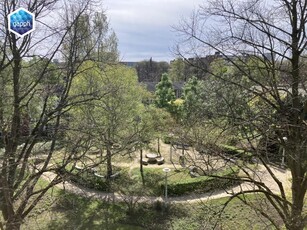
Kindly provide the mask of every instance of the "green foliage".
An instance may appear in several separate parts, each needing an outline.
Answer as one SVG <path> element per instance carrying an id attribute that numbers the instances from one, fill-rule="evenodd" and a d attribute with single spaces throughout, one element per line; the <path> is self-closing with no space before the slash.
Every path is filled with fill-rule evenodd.
<path id="1" fill-rule="evenodd" d="M 195 77 L 191 77 L 188 81 L 184 86 L 183 93 L 183 119 L 187 121 L 191 121 L 193 123 L 200 119 L 204 119 L 205 116 L 203 108 L 206 102 L 206 97 L 204 89 L 204 82 L 200 80 L 199 80 Z M 206 114 L 207 116 L 208 118 L 208 114 Z"/>
<path id="2" fill-rule="evenodd" d="M 171 80 L 175 82 L 176 81 L 186 81 L 187 79 L 188 65 L 185 63 L 183 59 L 176 59 L 170 63 L 169 75 Z"/>
<path id="3" fill-rule="evenodd" d="M 172 61 L 171 60 L 169 72 L 170 78 L 173 81 L 184 81 L 184 82 L 188 81 L 191 77 L 195 76 L 198 79 L 204 79 L 207 74 L 203 71 L 201 70 L 205 69 L 208 69 L 208 63 L 210 63 L 210 60 L 203 59 L 199 58 L 200 59 L 196 58 L 194 60 L 190 59 L 191 60 L 185 60 L 181 58 L 178 58 Z"/>
<path id="4" fill-rule="evenodd" d="M 85 101 L 88 94 L 92 94 L 96 95 L 97 100 L 91 102 L 81 106 L 73 111 L 71 124 L 84 130 L 90 130 L 94 144 L 98 148 L 102 148 L 106 149 L 110 144 L 115 143 L 125 147 L 130 143 L 134 141 L 135 133 L 138 132 L 136 118 L 141 116 L 145 110 L 142 100 L 146 92 L 138 83 L 135 71 L 133 69 L 119 65 L 112 66 L 102 69 L 93 63 L 89 62 L 82 67 L 87 71 L 80 71 L 79 75 L 75 80 L 73 84 L 74 94 L 79 95 L 84 95 Z"/>
<path id="5" fill-rule="evenodd" d="M 46 26 L 43 33 L 47 39 L 37 40 L 30 36 L 18 39 L 7 30 L 3 30 L 3 36 L 10 41 L 10 45 L 1 44 L 0 85 L 0 132 L 5 151 L 4 155 L 1 159 L 0 207 L 4 220 L 0 224 L 0 228 L 19 229 L 21 224 L 46 193 L 47 189 L 61 182 L 62 178 L 57 177 L 53 180 L 49 180 L 49 184 L 43 188 L 36 189 L 39 180 L 46 171 L 56 172 L 62 168 L 75 156 L 79 149 L 72 147 L 77 145 L 87 148 L 83 143 L 89 140 L 89 136 L 80 137 L 82 132 L 91 132 L 86 129 L 76 130 L 82 126 L 76 125 L 76 120 L 73 116 L 81 113 L 81 104 L 88 102 L 93 102 L 95 94 L 90 91 L 84 90 L 85 94 L 78 90 L 78 86 L 71 80 L 79 77 L 75 75 L 90 74 L 83 60 L 93 60 L 95 56 L 101 55 L 101 46 L 109 39 L 113 46 L 107 52 L 114 52 L 117 47 L 115 34 L 109 35 L 108 24 L 106 17 L 96 17 L 96 21 L 92 20 L 91 14 L 106 16 L 96 11 L 94 0 L 63 4 L 58 1 L 22 3 L 18 4 L 32 11 L 36 16 L 44 21 L 45 16 L 52 11 L 56 20 Z M 63 161 L 57 160 L 54 165 L 55 146 L 65 138 L 74 151 L 66 151 Z M 2 15 L 4 19 L 16 5 L 16 2 L 11 1 L 1 7 Z M 42 146 L 37 143 L 46 139 L 51 140 L 52 143 Z M 61 63 L 51 60 L 56 57 L 61 58 Z M 70 129 L 74 130 L 66 136 L 63 133 Z M 34 156 L 40 153 L 45 153 L 44 156 Z M 38 168 L 31 163 L 40 163 Z M 24 143 L 22 148 L 17 147 L 20 143 Z M 50 48 L 41 50 L 46 45 Z M 3 192 L 9 189 L 9 193 Z M 79 72 L 83 66 L 82 73 Z M 79 105 L 78 109 L 73 107 Z M 56 17 L 58 13 L 61 17 Z M 97 89 L 93 85 L 92 89 Z M 92 107 L 88 103 L 88 108 Z M 78 123 L 82 123 L 81 118 Z"/>
<path id="6" fill-rule="evenodd" d="M 218 178 L 216 177 L 198 176 L 200 177 L 193 178 L 189 178 L 183 179 L 179 181 L 174 182 L 170 182 L 168 185 L 168 192 L 170 196 L 178 196 L 191 193 L 204 193 L 219 189 L 224 189 L 237 183 L 233 180 L 229 179 Z M 229 169 L 221 173 L 219 173 L 219 176 L 224 177 L 234 177 L 240 171 L 237 169 Z M 164 189 L 164 185 L 160 185 L 163 187 Z"/>
<path id="7" fill-rule="evenodd" d="M 93 170 L 89 169 L 85 169 L 80 171 L 76 169 L 72 170 L 68 170 L 66 169 L 62 172 L 65 177 L 69 180 L 75 183 L 84 187 L 94 189 L 98 191 L 109 192 L 110 192 L 116 188 L 120 185 L 129 181 L 129 177 L 127 172 L 125 169 L 121 169 L 117 167 L 114 167 L 115 171 L 120 173 L 118 176 L 111 181 L 107 181 L 105 178 L 101 178 L 95 175 Z M 99 175 L 106 175 L 106 168 L 102 168 L 98 171 Z"/>
<path id="8" fill-rule="evenodd" d="M 173 121 L 169 113 L 163 109 L 155 107 L 156 106 L 150 105 L 149 106 L 145 106 L 144 111 L 138 115 L 140 119 L 139 123 L 137 125 L 139 132 L 140 141 L 146 146 L 150 141 L 157 138 L 166 133 L 168 133 L 172 126 Z"/>
<path id="9" fill-rule="evenodd" d="M 138 168 L 136 168 L 131 171 L 131 178 L 126 170 L 121 170 L 120 176 L 109 184 L 105 179 L 96 177 L 94 174 L 89 171 L 82 171 L 82 172 L 74 170 L 71 172 L 67 172 L 70 180 L 85 187 L 96 189 L 100 191 L 116 191 L 129 196 L 148 195 L 160 196 L 164 194 L 165 189 L 164 184 L 165 175 L 161 169 L 162 168 L 144 168 L 145 187 L 142 186 L 140 173 Z M 238 174 L 239 170 L 238 168 L 229 168 L 226 170 L 215 173 L 213 177 L 207 176 L 201 176 L 193 178 L 189 175 L 189 170 L 184 169 L 180 172 L 175 172 L 168 176 L 168 192 L 170 196 L 178 196 L 196 193 L 204 193 L 220 189 L 224 189 L 236 183 L 236 182 L 230 179 L 226 179 L 215 177 L 214 176 L 225 177 L 233 177 Z"/>
<path id="10" fill-rule="evenodd" d="M 240 149 L 236 147 L 228 145 L 224 145 L 224 144 L 219 146 L 222 150 L 225 153 L 229 155 L 234 156 L 238 158 L 246 161 L 250 161 L 251 163 L 252 153 L 245 151 L 247 150 Z"/>
<path id="11" fill-rule="evenodd" d="M 189 194 L 194 193 L 203 193 L 219 189 L 223 189 L 236 183 L 234 180 L 228 179 L 224 179 L 216 177 L 205 176 L 201 176 L 193 178 L 189 175 L 189 170 L 183 169 L 178 172 L 171 172 L 168 176 L 168 194 L 171 196 L 177 196 Z M 165 173 L 159 168 L 144 168 L 145 185 L 146 187 L 152 195 L 163 195 L 165 190 L 164 185 Z M 223 177 L 234 177 L 239 171 L 239 169 L 234 167 L 235 168 L 229 168 L 226 170 L 218 172 L 212 175 Z M 135 169 L 131 172 L 140 180 L 139 169 Z"/>
<path id="12" fill-rule="evenodd" d="M 175 99 L 175 95 L 172 83 L 169 79 L 168 74 L 164 73 L 162 76 L 161 81 L 157 84 L 156 89 L 156 106 L 159 108 L 164 108 L 170 111 L 172 111 L 172 103 Z"/>
<path id="13" fill-rule="evenodd" d="M 125 224 L 121 222 L 126 216 L 122 204 L 108 203 L 107 202 L 94 199 L 86 198 L 69 193 L 59 192 L 57 195 L 57 200 L 54 202 L 52 215 L 56 215 L 57 218 L 52 218 L 46 223 L 48 219 L 48 215 L 44 215 L 44 221 L 38 223 L 39 222 L 33 221 L 37 224 L 31 228 L 26 228 L 29 229 L 99 229 L 108 229 L 113 230 L 120 229 L 127 230 L 136 229 L 140 228 Z"/>
<path id="14" fill-rule="evenodd" d="M 105 179 L 96 177 L 93 173 L 88 172 L 85 172 L 81 173 L 72 173 L 65 176 L 69 176 L 69 180 L 75 183 L 84 187 L 94 189 L 100 191 L 109 191 L 109 189 L 110 189 L 106 180 Z"/>
<path id="15" fill-rule="evenodd" d="M 171 203 L 168 212 L 164 212 L 164 202 L 157 201 L 152 204 L 144 203 L 138 203 L 133 214 L 128 216 L 126 205 L 120 202 L 108 202 L 96 199 L 88 198 L 69 193 L 55 188 L 52 192 L 48 192 L 45 198 L 24 223 L 22 229 L 39 229 L 43 230 L 58 229 L 102 229 L 119 230 L 117 229 L 130 230 L 146 229 L 159 230 L 171 229 L 178 230 L 187 229 L 191 230 L 208 229 L 214 229 L 215 224 L 218 223 L 218 227 L 222 229 L 263 229 L 270 228 L 269 223 L 258 215 L 249 207 L 243 204 L 239 199 L 235 199 L 229 204 L 222 214 L 221 211 L 228 198 L 214 199 L 207 202 L 183 203 L 184 204 Z M 270 206 L 261 201 L 260 196 L 244 196 L 246 200 L 264 205 L 269 213 L 276 215 Z"/>

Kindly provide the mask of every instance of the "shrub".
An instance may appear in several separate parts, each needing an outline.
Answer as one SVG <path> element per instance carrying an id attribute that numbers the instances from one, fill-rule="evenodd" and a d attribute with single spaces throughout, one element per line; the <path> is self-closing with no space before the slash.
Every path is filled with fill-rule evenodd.
<path id="1" fill-rule="evenodd" d="M 239 142 L 238 138 L 235 136 L 230 136 L 226 142 L 227 145 L 234 146 L 238 144 Z"/>
<path id="2" fill-rule="evenodd" d="M 201 177 L 193 178 L 188 178 L 177 182 L 173 182 L 168 184 L 168 194 L 171 196 L 178 196 L 186 194 L 193 192 L 198 193 L 202 193 L 224 188 L 231 186 L 236 184 L 236 181 L 229 179 L 220 178 L 216 177 L 200 176 Z M 238 174 L 239 170 L 238 168 L 234 169 L 231 169 L 227 170 L 219 175 L 217 176 L 226 177 L 232 177 Z M 164 190 L 164 185 L 165 184 L 161 185 Z"/>
<path id="3" fill-rule="evenodd" d="M 229 155 L 234 156 L 245 161 L 247 161 L 251 162 L 252 157 L 252 153 L 248 152 L 243 149 L 239 149 L 233 146 L 225 145 L 220 145 L 220 147 L 224 153 Z"/>
<path id="4" fill-rule="evenodd" d="M 176 138 L 172 136 L 168 135 L 166 135 L 162 137 L 163 142 L 166 144 L 170 144 L 174 142 L 175 142 Z"/>
<path id="5" fill-rule="evenodd" d="M 94 171 L 90 170 L 90 167 L 87 171 L 86 169 L 81 171 L 77 170 L 78 169 L 70 170 L 72 169 L 72 165 L 68 165 L 66 168 L 59 172 L 57 172 L 65 176 L 66 180 L 68 180 L 77 184 L 88 188 L 95 189 L 101 191 L 111 191 L 111 186 L 110 181 L 108 181 L 104 178 L 98 177 L 94 175 Z M 120 170 L 120 168 L 114 167 L 113 168 L 117 171 L 121 171 L 121 176 L 119 177 L 122 177 L 122 172 L 125 170 Z M 103 173 L 105 172 L 100 172 Z"/>
<path id="6" fill-rule="evenodd" d="M 69 174 L 69 180 L 75 183 L 88 188 L 95 189 L 101 191 L 109 191 L 109 186 L 106 180 L 102 178 L 96 177 L 94 174 L 86 172 L 73 173 L 65 172 Z"/>

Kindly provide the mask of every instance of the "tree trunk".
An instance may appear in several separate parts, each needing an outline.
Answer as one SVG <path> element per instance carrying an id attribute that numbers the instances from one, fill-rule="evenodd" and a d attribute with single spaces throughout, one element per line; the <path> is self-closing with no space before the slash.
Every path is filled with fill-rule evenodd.
<path id="1" fill-rule="evenodd" d="M 10 219 L 13 219 L 14 213 L 14 211 L 10 197 L 10 193 L 8 192 L 4 192 L 0 195 L 4 195 L 3 196 L 1 200 L 1 211 L 4 219 L 7 223 Z"/>
<path id="2" fill-rule="evenodd" d="M 5 229 L 8 230 L 19 230 L 21 227 L 22 221 L 20 217 L 13 216 L 13 218 L 12 216 L 9 220 L 8 218 L 6 225 L 5 223 Z"/>
<path id="3" fill-rule="evenodd" d="M 303 213 L 304 199 L 306 191 L 302 186 L 303 182 L 304 175 L 300 175 L 299 172 L 302 170 L 298 170 L 299 166 L 298 164 L 295 169 L 294 167 L 292 170 L 292 199 L 291 216 L 289 226 L 288 224 L 287 229 L 292 230 L 303 230 L 305 225 L 303 218 Z"/>
<path id="4" fill-rule="evenodd" d="M 140 149 L 140 171 L 143 185 L 145 185 L 144 175 L 143 168 L 143 162 L 142 164 L 143 158 L 143 151 L 144 150 Z"/>
<path id="5" fill-rule="evenodd" d="M 3 196 L 1 200 L 0 207 L 4 218 L 6 222 L 6 229 L 20 229 L 21 222 L 21 218 L 16 218 L 14 210 L 14 203 L 13 199 L 14 193 L 14 183 L 16 178 L 17 170 L 16 158 L 20 156 L 17 155 L 17 149 L 20 138 L 21 115 L 20 106 L 20 80 L 21 62 L 21 58 L 17 50 L 15 36 L 13 39 L 14 43 L 13 50 L 14 61 L 13 62 L 13 99 L 14 97 L 13 105 L 13 109 L 12 120 L 10 129 L 8 133 L 4 133 L 5 143 L 5 149 L 4 158 L 2 164 L 2 169 L 1 171 L 2 175 L 0 183 L 0 194 Z"/>
<path id="6" fill-rule="evenodd" d="M 158 152 L 159 156 L 161 156 L 160 149 L 160 138 L 158 136 Z"/>
<path id="7" fill-rule="evenodd" d="M 293 216 L 293 218 L 292 218 L 290 223 L 286 225 L 286 228 L 289 230 L 304 230 L 305 225 L 303 219 L 301 215 L 301 212 L 298 210 L 294 212 L 292 212 Z"/>
<path id="8" fill-rule="evenodd" d="M 106 157 L 107 161 L 107 179 L 111 179 L 110 178 L 113 173 L 112 168 L 112 153 L 110 147 L 111 146 L 107 146 L 107 153 Z"/>

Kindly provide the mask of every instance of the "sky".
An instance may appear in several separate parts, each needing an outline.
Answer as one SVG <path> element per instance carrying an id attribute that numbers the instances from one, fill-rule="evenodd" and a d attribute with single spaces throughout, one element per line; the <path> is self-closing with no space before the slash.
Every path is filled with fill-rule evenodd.
<path id="1" fill-rule="evenodd" d="M 109 18 L 111 26 L 117 35 L 119 42 L 119 48 L 121 61 L 135 61 L 148 60 L 152 57 L 153 61 L 169 61 L 175 57 L 172 51 L 176 41 L 176 34 L 173 27 L 179 24 L 180 20 L 184 18 L 188 18 L 192 13 L 204 0 L 104 0 L 107 17 Z"/>

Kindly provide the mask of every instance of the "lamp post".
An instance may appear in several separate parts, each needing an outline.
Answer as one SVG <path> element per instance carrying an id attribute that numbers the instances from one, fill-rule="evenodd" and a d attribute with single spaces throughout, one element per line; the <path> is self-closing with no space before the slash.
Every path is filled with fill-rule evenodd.
<path id="1" fill-rule="evenodd" d="M 169 168 L 163 168 L 163 172 L 165 172 L 165 203 L 167 203 L 167 174 L 172 170 Z"/>
<path id="2" fill-rule="evenodd" d="M 283 147 L 282 158 L 282 162 L 281 163 L 282 167 L 285 167 L 285 146 Z M 287 141 L 287 137 L 283 137 L 283 141 L 286 142 Z"/>
<path id="3" fill-rule="evenodd" d="M 172 142 L 174 134 L 172 133 L 169 134 L 170 140 L 170 162 L 174 162 L 172 160 L 172 147 L 173 149 L 172 145 L 173 143 Z"/>

